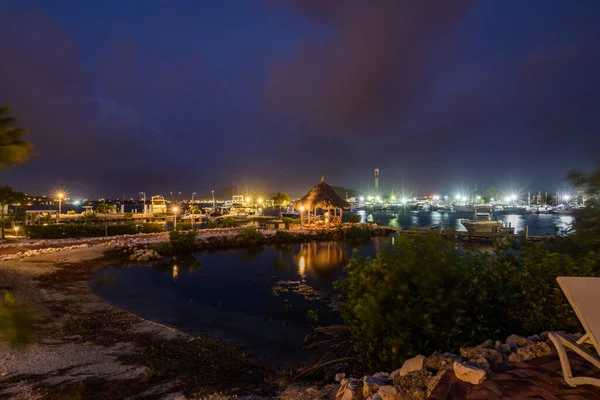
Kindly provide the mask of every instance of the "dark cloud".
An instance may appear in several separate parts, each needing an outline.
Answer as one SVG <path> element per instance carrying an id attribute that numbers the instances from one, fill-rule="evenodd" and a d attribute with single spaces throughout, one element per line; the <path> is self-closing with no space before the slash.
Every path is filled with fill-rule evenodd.
<path id="1" fill-rule="evenodd" d="M 431 54 L 441 42 L 440 37 L 445 31 L 455 26 L 470 8 L 472 3 L 468 0 L 450 1 L 432 1 L 386 0 L 370 2 L 360 0 L 342 1 L 309 1 L 299 0 L 292 3 L 297 9 L 315 19 L 331 25 L 333 29 L 332 39 L 317 43 L 305 43 L 297 52 L 293 59 L 279 63 L 273 67 L 269 76 L 267 99 L 273 109 L 307 122 L 318 131 L 332 133 L 358 133 L 370 134 L 387 126 L 405 114 L 413 101 L 430 88 L 433 77 L 427 72 Z"/>

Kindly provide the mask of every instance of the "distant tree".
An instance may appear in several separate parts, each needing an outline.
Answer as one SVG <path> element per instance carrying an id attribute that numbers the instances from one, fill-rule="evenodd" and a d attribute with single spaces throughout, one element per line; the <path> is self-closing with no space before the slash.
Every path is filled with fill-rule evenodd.
<path id="1" fill-rule="evenodd" d="M 585 198 L 585 207 L 577 211 L 572 227 L 575 236 L 580 242 L 587 243 L 594 243 L 594 241 L 600 239 L 600 162 L 595 169 L 591 173 L 587 174 L 577 171 L 571 171 L 566 178 L 575 186 L 581 189 Z"/>
<path id="2" fill-rule="evenodd" d="M 25 203 L 26 199 L 26 195 L 21 192 L 15 191 L 12 187 L 4 185 L 0 185 L 0 216 L 1 234 L 1 238 L 4 239 L 5 237 L 4 220 L 5 222 L 5 210 L 8 206 L 16 203 L 21 204 Z"/>
<path id="3" fill-rule="evenodd" d="M 108 204 L 104 203 L 103 203 L 96 205 L 96 210 L 95 210 L 97 213 L 104 214 L 108 213 L 114 210 L 116 206 Z"/>
<path id="4" fill-rule="evenodd" d="M 497 200 L 498 200 L 500 195 L 500 191 L 495 187 L 491 187 L 487 188 L 482 197 L 484 202 L 488 203 L 492 201 L 492 199 Z"/>
<path id="5" fill-rule="evenodd" d="M 280 207 L 290 202 L 290 197 L 287 193 L 277 192 L 277 193 L 272 199 L 275 205 Z"/>
<path id="6" fill-rule="evenodd" d="M 11 165 L 20 164 L 26 162 L 32 154 L 33 148 L 30 142 L 23 140 L 23 137 L 26 133 L 25 129 L 14 127 L 17 120 L 15 117 L 5 116 L 9 109 L 9 107 L 0 107 L 0 168 L 4 168 Z"/>

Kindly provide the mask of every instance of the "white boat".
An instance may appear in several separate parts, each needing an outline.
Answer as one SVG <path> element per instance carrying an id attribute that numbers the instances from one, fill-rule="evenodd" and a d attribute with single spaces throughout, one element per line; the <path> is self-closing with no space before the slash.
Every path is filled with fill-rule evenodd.
<path id="1" fill-rule="evenodd" d="M 526 213 L 531 214 L 553 214 L 556 212 L 555 211 L 554 207 L 547 205 L 533 205 L 526 209 Z"/>
<path id="2" fill-rule="evenodd" d="M 477 233 L 513 233 L 515 228 L 504 228 L 502 221 L 493 220 L 492 207 L 479 207 L 475 209 L 473 219 L 461 219 L 460 222 L 467 230 L 470 234 Z"/>
<path id="3" fill-rule="evenodd" d="M 152 215 L 161 214 L 166 214 L 167 212 L 167 207 L 166 202 L 163 196 L 157 195 L 156 196 L 152 196 L 151 201 L 151 207 L 150 211 Z"/>
<path id="4" fill-rule="evenodd" d="M 454 205 L 454 211 L 457 212 L 466 212 L 471 213 L 475 212 L 476 209 L 474 205 Z"/>

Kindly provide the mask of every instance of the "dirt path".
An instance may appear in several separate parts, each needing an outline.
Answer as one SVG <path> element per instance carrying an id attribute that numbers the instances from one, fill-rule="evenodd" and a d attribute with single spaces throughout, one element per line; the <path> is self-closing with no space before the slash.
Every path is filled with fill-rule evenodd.
<path id="1" fill-rule="evenodd" d="M 25 348 L 16 349 L 0 343 L 0 399 L 69 399 L 174 398 L 178 396 L 194 398 L 226 398 L 217 394 L 239 395 L 243 398 L 268 398 L 276 394 L 279 387 L 274 381 L 275 372 L 269 367 L 247 356 L 235 347 L 210 338 L 195 338 L 112 307 L 101 300 L 89 288 L 88 281 L 98 267 L 123 261 L 103 255 L 104 247 L 89 247 L 30 257 L 24 260 L 0 262 L 0 291 L 10 291 L 18 301 L 33 306 L 39 316 L 33 342 Z"/>

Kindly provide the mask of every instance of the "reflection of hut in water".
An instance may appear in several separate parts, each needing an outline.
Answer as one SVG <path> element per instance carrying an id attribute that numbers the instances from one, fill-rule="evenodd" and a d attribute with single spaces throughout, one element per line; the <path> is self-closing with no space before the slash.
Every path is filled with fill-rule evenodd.
<path id="1" fill-rule="evenodd" d="M 308 271 L 319 273 L 319 271 L 327 271 L 332 267 L 339 265 L 345 260 L 345 256 L 343 248 L 339 243 L 330 242 L 316 243 L 302 243 L 299 252 L 296 256 L 297 263 L 300 274 L 304 274 Z"/>
<path id="2" fill-rule="evenodd" d="M 350 208 L 350 204 L 337 195 L 333 189 L 324 181 L 323 176 L 320 183 L 312 188 L 307 194 L 295 203 L 295 208 L 299 210 L 302 223 L 306 222 L 307 225 L 317 224 L 317 209 L 325 210 L 325 224 L 338 224 L 342 222 L 342 210 Z M 306 217 L 303 215 L 306 210 Z M 311 211 L 313 212 L 312 218 Z"/>

